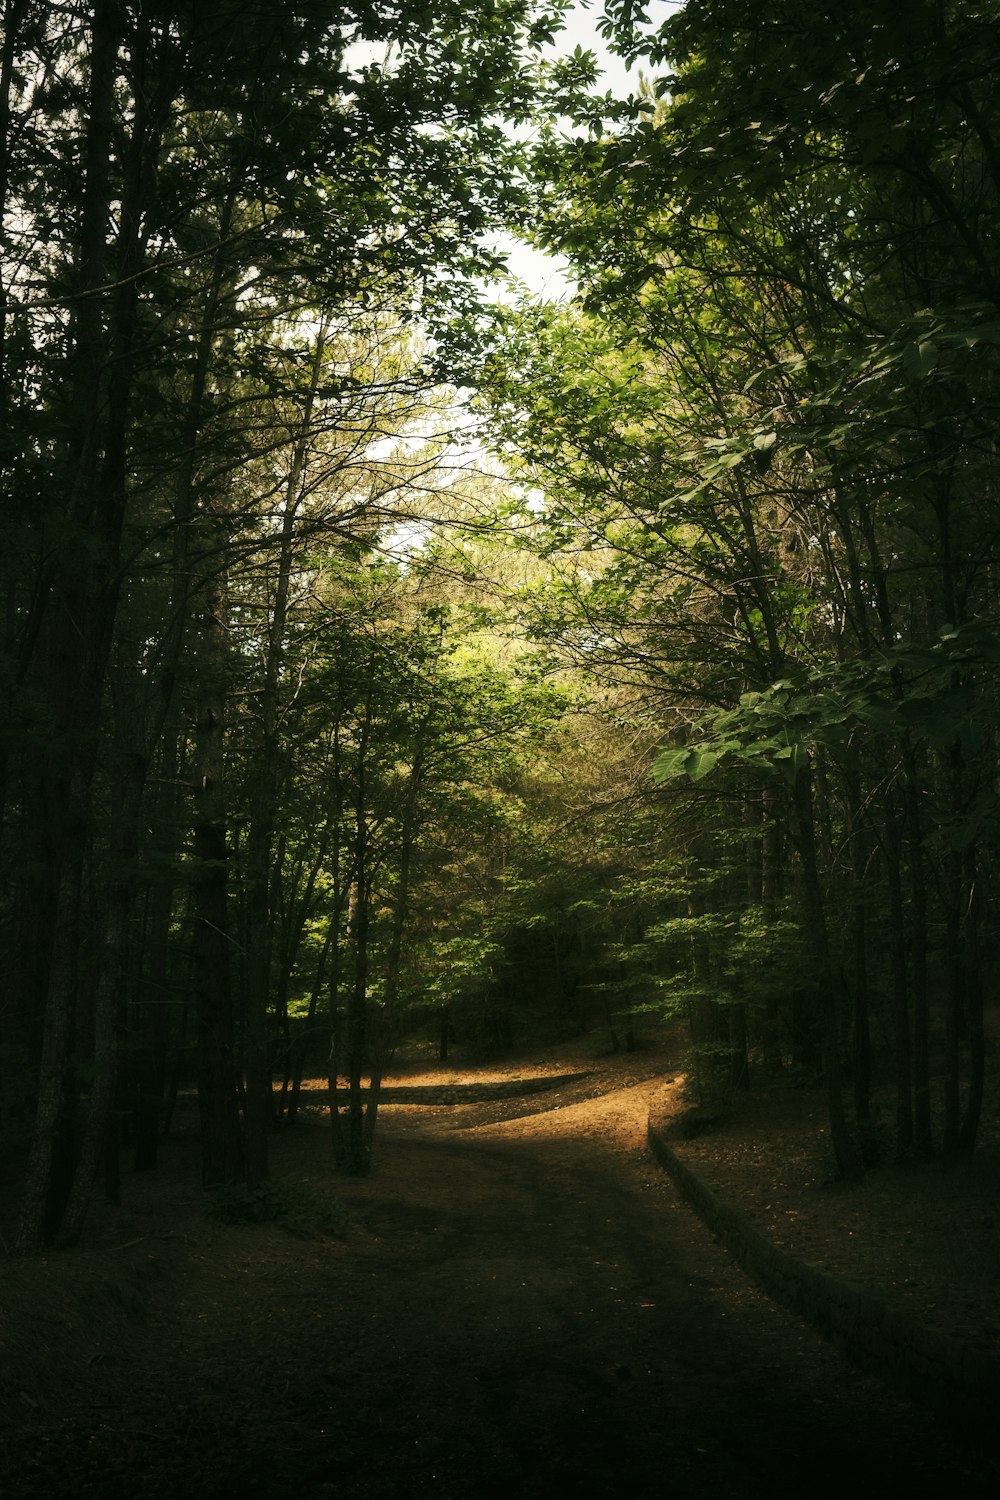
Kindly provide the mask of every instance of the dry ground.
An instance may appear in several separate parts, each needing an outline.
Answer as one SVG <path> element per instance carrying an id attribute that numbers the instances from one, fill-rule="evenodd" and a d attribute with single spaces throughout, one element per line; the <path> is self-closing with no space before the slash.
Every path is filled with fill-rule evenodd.
<path id="1" fill-rule="evenodd" d="M 644 1145 L 647 1112 L 683 1103 L 669 1051 L 610 1058 L 565 1049 L 513 1068 L 417 1074 L 422 1088 L 587 1070 L 587 1077 L 526 1099 L 384 1106 L 376 1171 L 364 1181 L 333 1177 L 325 1132 L 314 1122 L 276 1140 L 275 1169 L 337 1192 L 351 1215 L 345 1235 L 298 1240 L 277 1227 L 225 1227 L 207 1221 L 197 1183 L 197 1141 L 184 1135 L 171 1145 L 159 1180 L 130 1179 L 123 1208 L 97 1212 L 83 1250 L 1 1268 L 0 1409 L 7 1427 L 0 1491 L 10 1497 L 345 1496 L 345 1500 L 485 1496 L 673 1497 L 991 1494 L 990 1461 L 848 1366 L 812 1333 L 757 1292 L 676 1196 Z M 888 1291 L 971 1337 L 984 1337 L 998 1306 L 995 1245 L 977 1171 L 945 1177 L 911 1174 L 849 1190 L 826 1186 L 818 1103 L 792 1092 L 751 1107 L 724 1129 L 680 1149 L 790 1247 Z"/>

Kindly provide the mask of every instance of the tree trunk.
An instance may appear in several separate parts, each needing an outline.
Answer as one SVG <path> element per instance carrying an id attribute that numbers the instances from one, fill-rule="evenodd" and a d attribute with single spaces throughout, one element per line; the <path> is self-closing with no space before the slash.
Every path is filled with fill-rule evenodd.
<path id="1" fill-rule="evenodd" d="M 305 1035 L 294 1035 L 291 1042 L 291 1080 L 287 1110 L 287 1122 L 294 1125 L 299 1108 L 304 1067 L 308 1049 L 308 1039 L 313 1035 L 319 1004 L 319 999 L 323 989 L 331 946 L 334 936 L 334 925 L 331 921 L 328 927 L 319 958 L 307 1010 Z"/>
<path id="2" fill-rule="evenodd" d="M 839 1176 L 847 1180 L 859 1180 L 862 1175 L 862 1166 L 848 1126 L 844 1109 L 841 1073 L 840 1035 L 840 1007 L 831 957 L 817 860 L 810 770 L 807 763 L 796 775 L 793 791 L 797 820 L 798 845 L 802 864 L 805 929 L 818 973 L 822 1007 L 822 1049 L 831 1143 Z"/>
<path id="3" fill-rule="evenodd" d="M 777 817 L 777 798 L 772 789 L 764 792 L 762 809 L 763 825 L 761 841 L 760 896 L 762 920 L 766 930 L 773 928 L 777 919 L 781 832 Z M 778 1004 L 774 989 L 770 987 L 764 1001 L 760 1025 L 764 1072 L 768 1076 L 774 1078 L 780 1074 L 783 1065 Z"/>
<path id="4" fill-rule="evenodd" d="M 960 1152 L 970 1155 L 974 1149 L 982 1113 L 985 1072 L 985 1046 L 979 929 L 981 901 L 975 846 L 970 846 L 965 852 L 963 860 L 965 880 L 965 914 L 963 940 L 964 972 L 964 990 L 969 1051 L 969 1078 L 966 1105 L 958 1135 L 957 1147 Z"/>
<path id="5" fill-rule="evenodd" d="M 111 875 L 101 959 L 96 981 L 94 1049 L 90 1072 L 89 1111 L 76 1174 L 58 1241 L 65 1247 L 77 1244 L 95 1185 L 113 1139 L 117 1169 L 118 1129 L 113 1130 L 119 1082 L 119 1043 L 123 1028 L 125 996 L 128 975 L 131 923 L 136 891 L 134 873 L 140 846 L 140 820 L 146 776 L 145 759 L 118 745 L 119 768 L 113 784 L 116 812 L 108 855 Z"/>
<path id="6" fill-rule="evenodd" d="M 243 1180 L 244 1162 L 238 1108 L 238 1073 L 235 1050 L 234 1013 L 230 983 L 230 947 L 228 901 L 228 861 L 224 747 L 227 671 L 226 578 L 221 571 L 208 581 L 202 597 L 199 619 L 200 657 L 199 699 L 193 760 L 195 869 L 193 912 L 194 989 L 198 1024 L 198 1088 L 201 1134 L 203 1185 L 208 1186 Z"/>
<path id="7" fill-rule="evenodd" d="M 340 1111 L 339 1082 L 341 1067 L 341 1036 L 342 1028 L 340 1004 L 340 935 L 341 907 L 338 899 L 331 921 L 334 930 L 331 951 L 328 1024 L 329 1028 L 328 1094 L 331 1131 L 331 1146 L 335 1166 L 342 1170 L 346 1168 L 347 1151 L 343 1122 Z"/>
<path id="8" fill-rule="evenodd" d="M 23 442 L 16 437 L 11 391 L 16 387 L 8 350 L 9 307 L 8 295 L 12 280 L 11 270 L 6 263 L 6 242 L 0 230 L 0 469 L 8 495 L 17 489 L 16 475 L 23 455 Z M 0 227 L 8 224 L 11 160 L 13 77 L 21 39 L 20 31 L 27 7 L 24 0 L 5 0 L 0 43 Z M 11 578 L 4 610 L 3 654 L 12 661 L 17 651 L 17 610 L 18 576 L 15 572 Z M 0 736 L 0 829 L 4 825 L 7 804 L 8 736 Z M 0 717 L 5 715 L 5 705 L 0 704 Z"/>
<path id="9" fill-rule="evenodd" d="M 409 910 L 409 895 L 413 847 L 417 829 L 417 807 L 423 768 L 423 752 L 419 751 L 415 756 L 409 775 L 400 831 L 400 856 L 391 935 L 386 959 L 382 1022 L 377 1035 L 370 1040 L 371 1068 L 369 1096 L 365 1122 L 365 1146 L 369 1163 L 373 1152 L 382 1075 L 391 1041 L 394 1015 L 398 992 L 404 933 Z"/>
<path id="10" fill-rule="evenodd" d="M 441 1007 L 438 1050 L 438 1059 L 441 1064 L 447 1063 L 449 1059 L 449 1049 L 451 1037 L 451 1026 L 449 1008 L 447 1004 Z M 618 1047 L 610 1019 L 610 1007 L 607 1005 L 608 1022 L 613 1040 L 613 1051 L 617 1051 Z"/>
<path id="11" fill-rule="evenodd" d="M 741 1002 L 736 1002 L 729 1007 L 728 1041 L 730 1049 L 729 1082 L 730 1088 L 744 1092 L 748 1091 L 751 1085 L 747 1018 L 747 1006 Z"/>
<path id="12" fill-rule="evenodd" d="M 170 932 L 175 896 L 174 882 L 162 875 L 151 886 L 141 952 L 142 958 L 133 1013 L 134 1047 L 134 1119 L 135 1171 L 156 1170 L 166 1082 L 172 974 Z M 166 831 L 158 853 L 172 857 L 181 823 L 180 788 L 181 767 L 180 736 L 176 731 L 169 735 L 159 757 L 160 784 L 154 806 L 155 824 Z"/>
<path id="13" fill-rule="evenodd" d="M 916 759 L 911 746 L 904 741 L 904 767 L 906 775 L 904 790 L 904 814 L 907 839 L 909 878 L 912 917 L 910 937 L 913 1002 L 913 1063 L 914 1141 L 916 1153 L 922 1159 L 929 1159 L 933 1153 L 929 1032 L 930 1026 L 927 963 L 927 896 L 923 849 L 923 834 L 920 816 Z"/>
<path id="14" fill-rule="evenodd" d="M 83 883 L 82 845 L 73 849 L 63 868 L 62 879 L 52 919 L 57 938 L 51 952 L 51 992 L 46 1010 L 42 1051 L 37 1087 L 36 1111 L 15 1245 L 16 1254 L 29 1254 L 39 1249 L 61 1220 L 69 1184 L 55 1213 L 50 1207 L 56 1157 L 62 1143 L 65 1150 L 65 1105 L 67 1074 L 75 1006 L 80 891 Z"/>
<path id="15" fill-rule="evenodd" d="M 118 881 L 111 895 L 104 942 L 105 950 L 97 984 L 94 1037 L 88 1116 L 72 1186 L 58 1236 L 58 1243 L 64 1248 L 77 1245 L 93 1191 L 113 1139 L 117 1153 L 117 1130 L 113 1131 L 118 1080 L 118 1047 L 126 965 L 126 955 L 133 894 L 130 881 Z"/>
<path id="16" fill-rule="evenodd" d="M 369 1161 L 365 1138 L 362 1081 L 367 1062 L 368 1004 L 367 996 L 368 958 L 369 900 L 364 876 L 358 877 L 356 872 L 355 886 L 352 892 L 349 947 L 353 955 L 353 973 L 348 995 L 346 1026 L 346 1057 L 349 1089 L 345 1168 L 352 1175 L 363 1175 L 368 1171 Z M 359 827 L 357 857 L 359 866 L 363 867 L 365 860 L 364 814 L 359 811 Z"/>
<path id="17" fill-rule="evenodd" d="M 851 906 L 850 915 L 853 992 L 851 1036 L 854 1108 L 862 1157 L 866 1165 L 875 1162 L 876 1144 L 873 1136 L 871 1112 L 871 1054 L 866 885 L 867 881 L 867 843 L 861 805 L 860 787 L 856 778 L 849 775 L 845 780 L 847 799 L 847 831 L 851 868 Z"/>
<path id="18" fill-rule="evenodd" d="M 905 943 L 906 927 L 901 878 L 901 839 L 895 811 L 891 806 L 886 809 L 884 846 L 889 905 L 889 938 L 893 1003 L 894 1057 L 896 1092 L 896 1156 L 900 1161 L 910 1157 L 913 1147 L 912 1054 L 909 1009 L 909 991 Z"/>
<path id="19" fill-rule="evenodd" d="M 271 874 L 275 818 L 278 798 L 279 722 L 279 684 L 284 655 L 290 585 L 294 556 L 295 522 L 303 495 L 302 482 L 307 460 L 314 405 L 322 370 L 325 345 L 325 327 L 321 327 L 314 346 L 310 389 L 307 394 L 299 439 L 295 445 L 285 485 L 274 594 L 268 627 L 263 680 L 258 697 L 261 743 L 251 799 L 251 816 L 247 839 L 246 879 L 248 976 L 246 1018 L 248 1181 L 255 1182 L 269 1177 L 269 1137 L 273 1122 L 272 1080 L 268 1020 L 271 985 L 274 915 L 272 907 Z"/>
<path id="20" fill-rule="evenodd" d="M 59 1225 L 72 1176 L 68 1174 L 58 1203 L 51 1197 L 55 1159 L 66 1124 L 64 1106 L 75 1000 L 77 927 L 104 687 L 118 596 L 117 562 L 124 516 L 124 437 L 120 397 L 114 432 L 104 421 L 108 348 L 105 324 L 111 152 L 118 45 L 117 7 L 108 0 L 98 0 L 93 13 L 79 249 L 79 293 L 73 309 L 71 490 L 68 522 L 86 545 L 55 565 L 47 582 L 52 602 L 39 638 L 43 663 L 38 686 L 46 709 L 51 754 L 34 787 L 39 872 L 34 882 L 35 918 L 51 924 L 46 939 L 38 943 L 36 1011 L 44 1016 L 38 1103 L 17 1241 L 19 1251 L 34 1251 Z"/>
<path id="21" fill-rule="evenodd" d="M 946 859 L 943 897 L 945 920 L 945 1049 L 943 1078 L 944 1090 L 944 1117 L 942 1147 L 947 1156 L 958 1151 L 961 1124 L 960 1077 L 960 1038 L 965 998 L 965 976 L 963 956 L 961 911 L 963 895 L 962 858 L 960 853 L 952 852 Z"/>
<path id="22" fill-rule="evenodd" d="M 168 1034 L 169 934 L 173 902 L 173 886 L 164 882 L 154 889 L 150 916 L 145 933 L 146 963 L 140 977 L 141 999 L 137 1000 L 134 1013 L 135 1043 L 134 1168 L 141 1172 L 156 1170 L 165 1089 Z"/>

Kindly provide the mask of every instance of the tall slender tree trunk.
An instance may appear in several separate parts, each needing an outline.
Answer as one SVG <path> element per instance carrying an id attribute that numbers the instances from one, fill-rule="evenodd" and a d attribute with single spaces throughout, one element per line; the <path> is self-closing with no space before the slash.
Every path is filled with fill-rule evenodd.
<path id="1" fill-rule="evenodd" d="M 961 1040 L 966 1000 L 966 969 L 963 939 L 963 908 L 966 900 L 965 865 L 961 851 L 953 848 L 947 855 L 944 864 L 943 897 L 945 925 L 945 1050 L 943 1075 L 944 1101 L 943 1148 L 947 1155 L 958 1151 L 961 1126 Z M 963 816 L 964 759 L 961 747 L 957 741 L 952 744 L 942 762 L 948 787 L 951 816 L 957 828 Z"/>
<path id="2" fill-rule="evenodd" d="M 847 803 L 847 832 L 851 870 L 850 921 L 853 988 L 851 1026 L 852 1077 L 855 1114 L 862 1156 L 867 1165 L 875 1159 L 871 1112 L 871 1054 L 867 911 L 866 888 L 868 880 L 867 863 L 868 848 L 858 779 L 850 774 L 845 779 Z"/>
<path id="3" fill-rule="evenodd" d="M 105 935 L 96 986 L 95 1029 L 88 1116 L 76 1172 L 59 1241 L 72 1245 L 78 1240 L 94 1186 L 114 1140 L 113 1176 L 117 1182 L 117 1131 L 111 1129 L 115 1114 L 130 927 L 135 893 L 134 866 L 139 847 L 147 758 L 144 744 L 119 744 L 113 832 L 109 847 L 110 876 Z M 116 563 L 127 501 L 127 452 L 134 365 L 136 278 L 143 259 L 142 214 L 145 196 L 151 189 L 159 146 L 158 129 L 149 121 L 147 68 L 149 36 L 148 24 L 139 19 L 139 30 L 128 37 L 136 103 L 123 158 L 123 182 L 119 206 L 115 281 L 109 324 L 109 369 L 107 385 L 107 417 L 101 480 L 112 516 L 112 541 L 102 585 L 108 599 L 104 635 L 104 672 L 111 658 L 113 626 L 119 586 Z M 129 679 L 127 662 L 117 676 L 122 683 Z M 120 25 L 120 11 L 116 4 L 112 13 Z M 133 739 L 129 727 L 121 738 Z"/>
<path id="4" fill-rule="evenodd" d="M 858 1180 L 862 1174 L 862 1166 L 848 1126 L 844 1105 L 841 1071 L 840 1007 L 831 955 L 817 857 L 810 767 L 806 765 L 799 770 L 793 787 L 799 850 L 802 866 L 805 928 L 817 970 L 822 1006 L 822 1052 L 831 1142 L 839 1175 L 846 1180 Z"/>
<path id="5" fill-rule="evenodd" d="M 173 975 L 170 936 L 175 897 L 175 883 L 164 874 L 155 879 L 148 893 L 147 910 L 133 1013 L 135 1170 L 154 1171 L 158 1164 L 158 1151 L 164 1104 Z M 174 728 L 162 741 L 158 757 L 159 783 L 154 804 L 154 825 L 163 830 L 159 847 L 153 845 L 165 870 L 176 851 L 182 821 L 181 794 L 182 761 L 180 732 Z"/>
<path id="6" fill-rule="evenodd" d="M 15 435 L 14 413 L 11 398 L 14 382 L 9 356 L 9 307 L 8 290 L 12 279 L 7 263 L 7 245 L 3 236 L 3 226 L 8 223 L 12 132 L 12 104 L 14 71 L 21 39 L 21 26 L 26 10 L 25 0 L 4 0 L 0 36 L 0 482 L 9 495 L 15 489 L 14 478 L 23 450 Z M 17 576 L 12 575 L 3 611 L 2 652 L 12 662 L 17 650 Z M 6 735 L 0 737 L 0 830 L 6 818 L 9 743 Z M 5 711 L 0 703 L 0 715 Z"/>
<path id="7" fill-rule="evenodd" d="M 169 936 L 174 894 L 174 886 L 164 880 L 154 889 L 145 930 L 145 953 L 139 979 L 140 996 L 136 1000 L 134 1012 L 135 1040 L 134 1083 L 135 1095 L 133 1121 L 136 1172 L 155 1171 L 158 1165 L 167 1063 L 169 1007 L 166 990 L 170 982 Z"/>
<path id="8" fill-rule="evenodd" d="M 93 13 L 79 249 L 79 291 L 73 328 L 73 444 L 70 456 L 71 492 L 68 525 L 77 531 L 84 550 L 57 564 L 49 579 L 50 601 L 39 643 L 44 668 L 40 682 L 48 713 L 51 754 L 34 787 L 41 871 L 35 884 L 36 919 L 48 924 L 48 938 L 37 945 L 37 1005 L 44 1018 L 37 1109 L 17 1242 L 19 1250 L 32 1251 L 58 1227 L 65 1204 L 49 1197 L 63 1113 L 75 997 L 77 924 L 105 681 L 118 596 L 117 564 L 124 516 L 124 435 L 106 425 L 108 339 L 105 331 L 108 232 L 110 213 L 110 165 L 119 36 L 118 6 L 111 0 L 97 0 Z"/>
<path id="9" fill-rule="evenodd" d="M 328 962 L 334 937 L 334 925 L 332 921 L 328 926 L 318 961 L 309 999 L 304 1033 L 294 1034 L 291 1043 L 291 1077 L 287 1110 L 287 1122 L 294 1125 L 299 1109 L 304 1068 L 310 1042 L 316 1028 L 316 1019 L 325 982 Z"/>
<path id="10" fill-rule="evenodd" d="M 919 786 L 916 759 L 911 744 L 904 740 L 904 817 L 906 830 L 911 912 L 910 937 L 913 1008 L 913 1069 L 914 1145 L 918 1157 L 927 1160 L 933 1153 L 933 1136 L 931 1098 L 930 1013 L 927 962 L 927 895 L 923 843 L 924 839 L 919 807 Z"/>
<path id="11" fill-rule="evenodd" d="M 353 961 L 353 971 L 349 988 L 346 1021 L 346 1056 L 349 1088 L 346 1145 L 346 1170 L 353 1175 L 364 1175 L 369 1169 L 369 1159 L 365 1138 L 362 1082 L 368 1061 L 368 938 L 370 921 L 369 898 L 365 874 L 356 874 L 353 920 L 349 925 L 351 930 L 350 945 Z M 362 868 L 368 857 L 364 848 L 365 832 L 359 832 L 357 857 Z M 364 822 L 364 814 L 359 812 L 359 821 Z"/>
<path id="12" fill-rule="evenodd" d="M 333 936 L 331 947 L 327 1021 L 329 1041 L 328 1064 L 328 1095 L 331 1150 L 335 1166 L 340 1170 L 346 1167 L 347 1148 L 340 1107 L 339 1079 L 341 1074 L 342 1055 L 342 1015 L 340 1003 L 341 959 L 340 925 L 342 917 L 341 902 L 337 899 L 331 921 Z"/>
<path id="13" fill-rule="evenodd" d="M 345 1168 L 348 1173 L 361 1175 L 367 1172 L 369 1164 L 365 1140 L 362 1080 L 368 1061 L 368 991 L 370 904 L 368 766 L 376 675 L 375 659 L 373 653 L 367 662 L 366 695 L 356 748 L 356 782 L 354 790 L 354 823 L 351 859 L 352 886 L 349 899 L 348 950 L 352 958 L 352 970 L 348 993 L 346 1020 L 346 1057 L 348 1077 L 348 1114 L 347 1118 Z"/>
<path id="14" fill-rule="evenodd" d="M 761 839 L 760 892 L 761 915 L 765 930 L 773 929 L 777 919 L 781 832 L 777 817 L 777 800 L 773 789 L 766 789 L 763 796 L 762 809 L 763 826 Z M 769 986 L 764 1001 L 760 1025 L 764 1072 L 768 1077 L 776 1077 L 782 1071 L 780 1024 L 777 998 L 773 986 Z"/>
<path id="15" fill-rule="evenodd" d="M 688 867 L 687 915 L 692 922 L 691 934 L 688 942 L 692 981 L 698 993 L 691 1001 L 689 1019 L 698 1103 L 703 1105 L 713 1102 L 719 1094 L 720 1082 L 718 1047 L 720 1039 L 718 1007 L 705 992 L 711 989 L 711 955 L 698 921 L 705 915 L 707 904 L 700 883 L 703 878 L 700 850 L 697 863 Z"/>
<path id="16" fill-rule="evenodd" d="M 58 1240 L 64 1247 L 77 1243 L 103 1163 L 106 1180 L 118 1181 L 118 1130 L 116 1109 L 119 1086 L 120 1048 L 130 961 L 132 920 L 136 894 L 135 870 L 141 843 L 146 767 L 145 757 L 131 744 L 134 703 L 127 702 L 118 731 L 118 743 L 113 747 L 112 814 L 108 853 L 107 905 L 94 1002 L 94 1043 L 89 1075 L 88 1113 L 76 1173 Z M 129 673 L 123 668 L 116 674 L 122 688 Z"/>
<path id="17" fill-rule="evenodd" d="M 348 874 L 343 871 L 341 820 L 343 809 L 340 756 L 340 725 L 338 716 L 334 725 L 333 745 L 331 830 L 332 834 L 331 867 L 333 894 L 333 907 L 330 918 L 330 960 L 327 1015 L 329 1049 L 328 1054 L 328 1095 L 331 1150 L 335 1166 L 342 1171 L 346 1165 L 346 1141 L 340 1109 L 339 1079 L 342 1061 L 342 1019 L 341 1002 L 342 956 L 341 927 L 346 904 L 348 912 L 348 933 L 351 925 L 350 916 L 351 889 Z"/>
<path id="18" fill-rule="evenodd" d="M 37 1251 L 61 1220 L 66 1194 L 53 1213 L 50 1207 L 56 1158 L 61 1142 L 65 1151 L 67 1072 L 74 1015 L 78 949 L 79 905 L 83 879 L 82 842 L 63 863 L 60 883 L 52 913 L 55 936 L 49 957 L 50 999 L 46 1009 L 41 1058 L 36 1089 L 36 1109 L 15 1248 L 21 1255 Z"/>
<path id="19" fill-rule="evenodd" d="M 906 922 L 901 873 L 901 840 L 895 809 L 887 808 L 884 842 L 889 911 L 889 941 L 892 989 L 896 1110 L 895 1150 L 898 1159 L 905 1160 L 913 1149 L 912 1043 L 911 1037 L 909 984 L 906 957 Z"/>
<path id="20" fill-rule="evenodd" d="M 404 935 L 409 909 L 409 894 L 414 840 L 416 836 L 417 810 L 423 767 L 423 754 L 418 752 L 411 768 L 404 804 L 400 835 L 400 858 L 390 940 L 386 957 L 382 1026 L 371 1047 L 371 1067 L 368 1105 L 365 1120 L 365 1146 L 369 1163 L 373 1152 L 381 1085 L 398 994 Z"/>
<path id="21" fill-rule="evenodd" d="M 965 883 L 965 903 L 963 945 L 964 973 L 964 991 L 969 1057 L 969 1077 L 966 1104 L 958 1135 L 957 1147 L 960 1152 L 971 1154 L 975 1145 L 982 1113 L 985 1079 L 985 1041 L 979 928 L 980 924 L 981 898 L 975 845 L 970 845 L 963 855 L 963 871 Z"/>
<path id="22" fill-rule="evenodd" d="M 129 930 L 134 892 L 129 876 L 120 876 L 113 881 L 106 921 L 101 968 L 98 975 L 95 1001 L 94 1038 L 87 1122 L 84 1130 L 76 1171 L 58 1236 L 61 1247 L 73 1246 L 78 1242 L 96 1183 L 112 1143 L 118 1149 L 117 1132 L 112 1131 L 117 1096 L 121 1019 L 128 955 Z"/>
<path id="23" fill-rule="evenodd" d="M 269 1176 L 269 1138 L 273 1123 L 273 1110 L 269 1014 L 274 926 L 271 880 L 274 827 L 278 796 L 280 678 L 284 657 L 290 587 L 294 556 L 295 524 L 301 500 L 315 401 L 322 371 L 325 346 L 325 330 L 322 326 L 314 344 L 311 381 L 285 486 L 274 595 L 270 610 L 263 680 L 257 700 L 261 739 L 255 775 L 247 843 L 246 878 L 248 979 L 245 1030 L 247 1069 L 247 1123 L 248 1181 L 261 1181 Z"/>
<path id="24" fill-rule="evenodd" d="M 193 950 L 195 998 L 198 1021 L 198 1088 L 201 1134 L 203 1184 L 208 1186 L 241 1180 L 245 1170 L 238 1107 L 239 1076 L 236 1058 L 234 1005 L 232 997 L 228 891 L 228 862 L 224 743 L 228 663 L 226 577 L 221 569 L 207 582 L 201 599 L 198 624 L 200 639 L 199 695 L 193 761 L 195 879 L 193 898 Z"/>

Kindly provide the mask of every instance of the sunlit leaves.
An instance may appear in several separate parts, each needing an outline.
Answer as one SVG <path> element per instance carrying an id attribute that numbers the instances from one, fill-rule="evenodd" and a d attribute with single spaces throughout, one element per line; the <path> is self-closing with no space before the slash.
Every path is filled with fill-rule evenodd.
<path id="1" fill-rule="evenodd" d="M 877 657 L 780 681 L 764 691 L 742 694 L 738 706 L 702 722 L 697 731 L 707 735 L 700 743 L 663 750 L 654 763 L 652 777 L 661 783 L 684 777 L 696 784 L 721 765 L 743 765 L 759 772 L 775 771 L 791 784 L 811 751 L 821 749 L 833 757 L 857 764 L 873 742 L 889 742 L 901 731 L 936 753 L 959 743 L 966 756 L 980 755 L 1000 728 L 1000 706 L 987 685 L 1000 663 L 1000 637 L 993 628 L 972 625 L 947 631 L 930 647 L 903 646 Z M 973 816 L 976 824 L 983 814 L 978 810 Z"/>

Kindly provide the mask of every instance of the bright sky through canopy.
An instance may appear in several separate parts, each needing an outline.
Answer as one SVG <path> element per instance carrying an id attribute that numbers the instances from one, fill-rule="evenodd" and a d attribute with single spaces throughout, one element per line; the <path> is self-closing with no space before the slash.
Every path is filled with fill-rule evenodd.
<path id="1" fill-rule="evenodd" d="M 578 2 L 567 15 L 564 28 L 557 33 L 553 56 L 565 56 L 577 48 L 594 53 L 600 72 L 598 88 L 624 97 L 638 86 L 638 68 L 628 70 L 623 60 L 609 51 L 606 42 L 596 29 L 603 15 L 603 0 L 591 0 L 589 7 Z M 565 275 L 566 263 L 562 257 L 546 253 L 505 235 L 499 243 L 507 255 L 509 269 L 534 295 L 557 299 L 570 289 Z"/>

